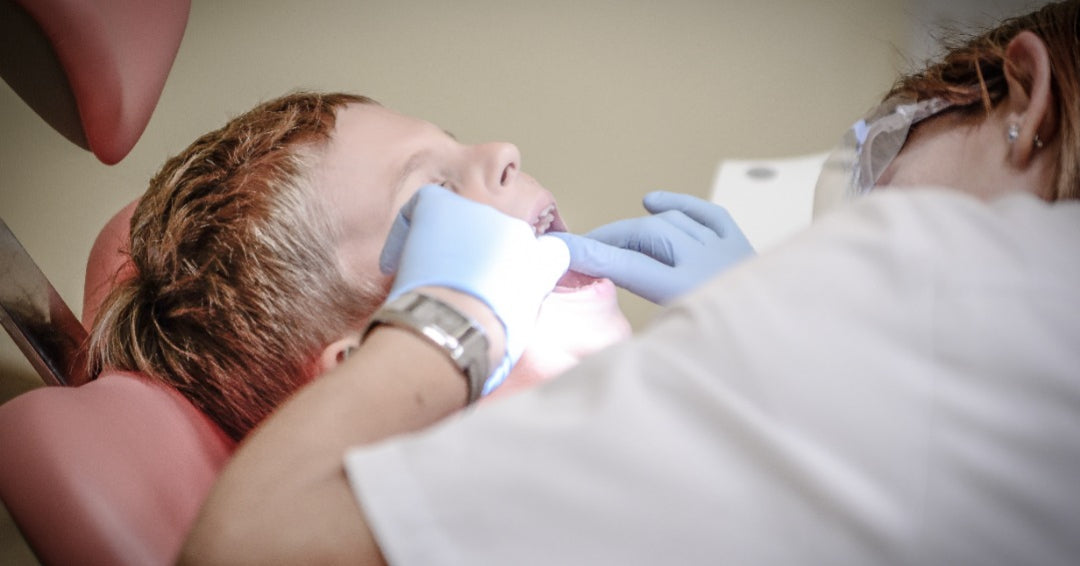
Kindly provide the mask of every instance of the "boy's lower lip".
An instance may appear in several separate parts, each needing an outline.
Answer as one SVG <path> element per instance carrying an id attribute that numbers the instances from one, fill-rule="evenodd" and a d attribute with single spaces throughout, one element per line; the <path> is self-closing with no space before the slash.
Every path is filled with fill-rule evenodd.
<path id="1" fill-rule="evenodd" d="M 555 292 L 571 292 L 591 285 L 601 280 L 569 269 L 559 280 L 556 284 Z"/>

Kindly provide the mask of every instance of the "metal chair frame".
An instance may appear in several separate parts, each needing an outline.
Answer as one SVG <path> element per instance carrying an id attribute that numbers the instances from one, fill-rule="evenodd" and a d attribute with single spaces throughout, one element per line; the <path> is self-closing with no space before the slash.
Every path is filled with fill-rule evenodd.
<path id="1" fill-rule="evenodd" d="M 87 332 L 75 315 L 5 223 L 0 218 L 0 322 L 39 375 L 47 385 L 80 385 L 88 380 L 85 358 L 85 346 Z"/>

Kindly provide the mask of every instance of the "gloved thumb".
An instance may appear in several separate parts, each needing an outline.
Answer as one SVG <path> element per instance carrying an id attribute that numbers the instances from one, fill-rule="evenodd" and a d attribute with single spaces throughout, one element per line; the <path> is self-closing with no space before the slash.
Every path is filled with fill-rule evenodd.
<path id="1" fill-rule="evenodd" d="M 537 238 L 536 255 L 535 260 L 538 264 L 538 272 L 544 274 L 543 280 L 538 282 L 538 287 L 549 291 L 554 288 L 557 282 L 568 269 L 571 261 L 571 255 L 567 244 L 562 240 L 556 237 L 548 235 L 543 235 Z"/>
<path id="2" fill-rule="evenodd" d="M 410 225 L 412 216 L 422 193 L 441 190 L 446 190 L 441 187 L 430 185 L 425 185 L 412 195 L 408 201 L 404 204 L 395 217 L 379 258 L 379 266 L 382 273 L 388 275 L 397 271 Z"/>
<path id="3" fill-rule="evenodd" d="M 551 236 L 562 240 L 569 250 L 570 257 L 569 268 L 573 270 L 590 276 L 610 278 L 617 283 L 644 268 L 648 263 L 658 263 L 642 254 L 624 249 L 606 242 L 599 241 L 590 237 L 564 232 L 550 234 Z"/>
<path id="4" fill-rule="evenodd" d="M 395 218 L 392 224 L 390 231 L 379 258 L 379 263 L 380 271 L 387 276 L 397 271 L 407 235 L 409 230 L 410 220 L 405 217 L 404 208 Z M 414 196 L 409 202 L 413 202 L 416 197 Z"/>

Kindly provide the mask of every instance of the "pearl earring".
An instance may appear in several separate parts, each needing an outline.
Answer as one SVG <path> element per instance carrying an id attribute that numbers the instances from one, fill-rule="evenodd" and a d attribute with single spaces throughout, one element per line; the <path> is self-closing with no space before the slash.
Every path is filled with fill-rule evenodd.
<path id="1" fill-rule="evenodd" d="M 1013 123 L 1009 125 L 1007 132 L 1007 139 L 1009 144 L 1013 143 L 1018 139 L 1020 131 L 1019 124 Z M 1036 132 L 1033 141 L 1033 145 L 1035 149 L 1040 149 L 1044 147 L 1044 143 Z"/>

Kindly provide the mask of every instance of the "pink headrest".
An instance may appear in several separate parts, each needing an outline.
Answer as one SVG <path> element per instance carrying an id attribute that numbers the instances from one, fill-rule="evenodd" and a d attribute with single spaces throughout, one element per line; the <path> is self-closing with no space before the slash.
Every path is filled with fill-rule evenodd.
<path id="1" fill-rule="evenodd" d="M 129 256 L 129 244 L 130 220 L 138 203 L 137 199 L 118 212 L 108 221 L 95 240 L 88 258 L 86 269 L 81 322 L 86 329 L 90 330 L 97 312 L 109 291 L 119 282 L 131 276 L 133 268 Z"/>
<path id="2" fill-rule="evenodd" d="M 24 17 L 16 13 L 8 16 L 16 30 L 10 34 L 18 40 L 44 35 L 53 50 L 32 51 L 31 56 L 44 59 L 27 64 L 18 61 L 6 62 L 5 67 L 18 69 L 20 76 L 8 81 L 21 96 L 56 128 L 66 134 L 75 126 L 55 123 L 56 116 L 64 122 L 71 113 L 54 107 L 67 105 L 72 97 L 76 105 L 83 136 L 91 151 L 105 164 L 114 164 L 127 155 L 144 130 L 158 101 L 181 41 L 190 9 L 190 0 L 14 0 L 40 28 L 40 33 L 17 27 Z M 48 72 L 56 63 L 47 60 L 53 57 L 57 60 L 68 84 Z M 3 53 L 5 58 L 27 56 L 28 49 L 20 49 L 15 53 Z"/>
<path id="3" fill-rule="evenodd" d="M 46 564 L 172 564 L 205 497 L 234 445 L 208 418 L 174 390 L 134 374 L 111 372 L 80 387 L 44 387 L 27 392 L 0 406 L 0 452 L 4 459 L 0 471 L 0 496 L 26 539 L 40 559 Z"/>

